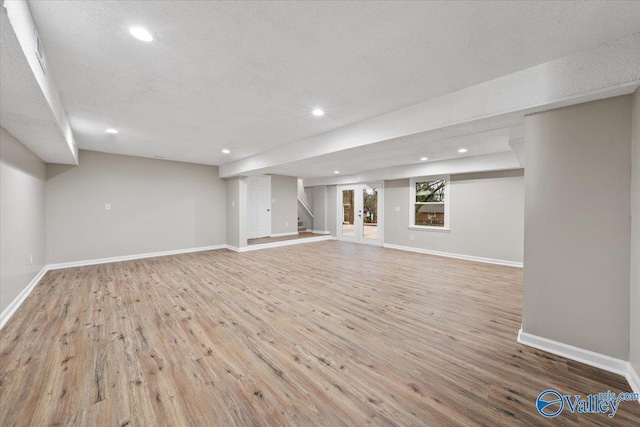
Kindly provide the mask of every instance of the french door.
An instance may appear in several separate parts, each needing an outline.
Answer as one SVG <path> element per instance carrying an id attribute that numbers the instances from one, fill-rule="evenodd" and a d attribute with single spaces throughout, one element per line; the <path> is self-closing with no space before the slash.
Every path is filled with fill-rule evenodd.
<path id="1" fill-rule="evenodd" d="M 341 240 L 381 246 L 383 242 L 383 183 L 369 183 L 367 184 L 347 185 L 338 187 L 338 199 L 337 238 Z"/>

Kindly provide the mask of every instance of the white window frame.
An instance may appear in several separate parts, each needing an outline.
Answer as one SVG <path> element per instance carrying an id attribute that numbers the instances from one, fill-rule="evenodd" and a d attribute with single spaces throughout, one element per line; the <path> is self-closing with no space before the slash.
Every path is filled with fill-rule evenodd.
<path id="1" fill-rule="evenodd" d="M 450 232 L 450 175 L 436 175 L 432 176 L 415 177 L 410 179 L 409 206 L 409 229 L 414 230 Z M 415 225 L 415 214 L 416 194 L 416 182 L 432 181 L 436 181 L 438 180 L 445 180 L 445 190 L 444 213 L 444 227 L 428 226 Z"/>

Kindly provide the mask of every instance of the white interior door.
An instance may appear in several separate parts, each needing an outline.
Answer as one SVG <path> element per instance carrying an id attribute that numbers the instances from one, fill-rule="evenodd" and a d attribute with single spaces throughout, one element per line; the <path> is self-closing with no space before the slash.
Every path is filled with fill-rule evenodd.
<path id="1" fill-rule="evenodd" d="M 247 238 L 253 238 L 268 237 L 271 233 L 271 177 L 264 175 L 262 176 L 251 176 L 247 178 L 248 210 Z"/>
<path id="2" fill-rule="evenodd" d="M 338 187 L 338 223 L 337 237 L 341 240 L 381 246 L 383 242 L 383 183 L 370 183 L 344 186 Z"/>

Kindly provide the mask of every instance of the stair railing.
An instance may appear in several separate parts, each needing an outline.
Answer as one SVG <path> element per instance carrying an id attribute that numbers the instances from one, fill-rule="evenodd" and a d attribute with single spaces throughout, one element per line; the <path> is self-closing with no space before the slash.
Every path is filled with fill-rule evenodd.
<path id="1" fill-rule="evenodd" d="M 299 196 L 297 199 L 299 204 L 302 206 L 311 217 L 312 218 L 314 218 L 314 216 L 313 214 L 308 207 L 301 199 Z"/>

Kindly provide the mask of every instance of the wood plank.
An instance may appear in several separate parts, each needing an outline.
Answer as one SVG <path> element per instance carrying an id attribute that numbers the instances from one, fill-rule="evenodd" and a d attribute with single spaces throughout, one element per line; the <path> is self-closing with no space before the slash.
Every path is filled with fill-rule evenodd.
<path id="1" fill-rule="evenodd" d="M 579 425 L 638 425 L 640 404 L 624 402 L 615 417 L 564 413 L 552 420 L 543 419 L 534 408 L 537 395 L 546 388 L 583 395 L 605 391 L 630 391 L 624 378 L 515 343 L 521 319 L 522 269 L 512 268 L 333 241 L 244 253 L 220 250 L 50 271 L 4 328 L 0 341 L 0 425 L 209 425 L 232 426 L 277 425 Z"/>

